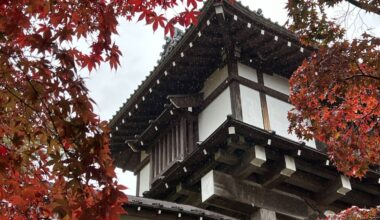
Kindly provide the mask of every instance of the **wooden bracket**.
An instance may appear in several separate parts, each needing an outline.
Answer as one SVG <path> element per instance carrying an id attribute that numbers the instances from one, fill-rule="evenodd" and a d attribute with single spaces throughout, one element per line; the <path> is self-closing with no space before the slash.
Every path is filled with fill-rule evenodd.
<path id="1" fill-rule="evenodd" d="M 315 200 L 319 202 L 320 203 L 327 205 L 332 203 L 340 198 L 344 196 L 349 192 L 352 190 L 350 181 L 346 176 L 342 175 L 340 175 L 340 176 L 330 182 L 330 184 L 323 190 L 315 195 Z"/>
<path id="2" fill-rule="evenodd" d="M 263 186 L 270 189 L 275 187 L 285 180 L 286 179 L 290 178 L 296 171 L 296 167 L 294 158 L 290 156 L 286 155 L 285 154 L 283 158 L 274 169 L 270 169 L 269 173 L 264 178 L 264 180 L 262 184 Z"/>
<path id="3" fill-rule="evenodd" d="M 232 172 L 234 176 L 240 179 L 244 179 L 249 176 L 254 172 L 259 173 L 263 173 L 262 168 L 261 170 L 262 165 L 266 162 L 266 157 L 265 148 L 259 145 L 256 145 L 252 147 L 244 154 L 246 155 L 238 166 L 234 168 L 233 172 Z"/>

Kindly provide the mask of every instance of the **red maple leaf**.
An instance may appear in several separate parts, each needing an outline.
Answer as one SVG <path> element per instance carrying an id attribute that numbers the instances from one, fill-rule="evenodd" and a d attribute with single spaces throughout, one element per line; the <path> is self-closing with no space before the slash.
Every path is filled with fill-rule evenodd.
<path id="1" fill-rule="evenodd" d="M 0 156 L 6 156 L 7 155 L 8 149 L 7 150 L 6 146 L 2 145 L 0 145 Z"/>

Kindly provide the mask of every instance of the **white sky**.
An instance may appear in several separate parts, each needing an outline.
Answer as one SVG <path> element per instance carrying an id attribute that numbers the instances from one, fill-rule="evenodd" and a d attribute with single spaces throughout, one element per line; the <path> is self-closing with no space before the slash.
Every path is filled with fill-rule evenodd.
<path id="1" fill-rule="evenodd" d="M 124 55 L 120 58 L 121 66 L 117 71 L 111 71 L 108 64 L 103 64 L 95 71 L 91 73 L 86 81 L 86 83 L 90 91 L 90 95 L 97 103 L 95 110 L 103 120 L 109 120 L 116 112 L 142 81 L 150 72 L 157 63 L 164 41 L 163 30 L 159 30 L 153 33 L 151 26 L 147 26 L 142 22 L 129 22 L 121 21 L 118 28 L 119 36 L 114 37 L 117 44 Z M 264 17 L 269 18 L 273 21 L 277 21 L 280 24 L 284 24 L 286 20 L 285 0 L 243 0 L 242 3 L 249 6 L 250 10 L 256 10 L 260 7 L 263 11 Z M 120 169 L 116 170 L 119 182 L 130 188 L 125 193 L 135 195 L 136 187 L 136 179 L 131 172 L 127 172 L 123 173 Z M 361 14 L 363 20 L 365 20 L 366 24 L 378 28 L 374 31 L 380 37 L 380 18 Z M 347 11 L 347 4 L 338 9 L 338 12 Z M 360 30 L 361 25 L 352 25 L 352 29 Z M 357 20 L 362 19 L 358 17 Z"/>

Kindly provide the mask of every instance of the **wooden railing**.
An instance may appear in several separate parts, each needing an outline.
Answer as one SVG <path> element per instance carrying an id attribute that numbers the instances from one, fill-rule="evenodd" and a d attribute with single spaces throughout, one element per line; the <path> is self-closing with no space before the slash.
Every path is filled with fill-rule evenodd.
<path id="1" fill-rule="evenodd" d="M 172 122 L 166 130 L 157 138 L 152 147 L 151 157 L 152 177 L 153 181 L 163 174 L 175 163 L 181 160 L 188 154 L 192 152 L 195 146 L 195 144 L 198 138 L 198 133 L 197 122 L 195 118 L 191 117 L 182 117 L 177 120 Z"/>

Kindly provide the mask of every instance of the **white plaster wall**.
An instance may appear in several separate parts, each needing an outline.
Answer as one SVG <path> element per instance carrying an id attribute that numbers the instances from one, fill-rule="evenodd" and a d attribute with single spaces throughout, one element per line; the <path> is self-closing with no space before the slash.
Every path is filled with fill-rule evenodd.
<path id="1" fill-rule="evenodd" d="M 143 196 L 143 192 L 148 191 L 150 188 L 150 163 L 149 163 L 143 167 L 140 171 L 140 175 L 139 176 L 140 180 L 139 185 L 139 195 L 137 196 Z"/>
<path id="2" fill-rule="evenodd" d="M 238 63 L 238 75 L 248 79 L 255 82 L 258 82 L 257 73 L 256 69 L 250 67 L 244 64 Z"/>
<path id="3" fill-rule="evenodd" d="M 241 100 L 242 110 L 243 122 L 256 126 L 260 128 L 264 128 L 263 121 L 261 105 L 259 92 L 243 85 L 240 85 Z"/>
<path id="4" fill-rule="evenodd" d="M 227 115 L 232 114 L 231 105 L 229 86 L 224 91 L 205 108 L 198 116 L 198 125 L 199 137 L 199 141 L 204 141 L 214 131 L 227 119 Z"/>
<path id="5" fill-rule="evenodd" d="M 289 93 L 290 85 L 288 79 L 284 77 L 275 74 L 273 75 L 269 75 L 264 73 L 263 76 L 264 81 L 264 85 L 268 87 L 288 95 L 291 93 Z"/>
<path id="6" fill-rule="evenodd" d="M 141 151 L 140 157 L 140 161 L 143 161 L 146 157 L 150 156 L 145 152 L 147 151 Z"/>
<path id="7" fill-rule="evenodd" d="M 211 94 L 220 84 L 224 83 L 224 80 L 226 80 L 228 76 L 227 66 L 226 66 L 221 69 L 218 69 L 215 71 L 207 78 L 201 91 L 202 92 L 204 93 L 204 98 L 205 98 Z"/>
<path id="8" fill-rule="evenodd" d="M 296 141 L 300 141 L 294 133 L 290 134 L 288 132 L 289 122 L 287 118 L 288 111 L 290 111 L 292 107 L 292 105 L 288 103 L 282 101 L 278 99 L 272 97 L 268 95 L 266 95 L 266 97 L 268 108 L 269 117 L 270 125 L 271 130 L 273 130 L 279 135 L 290 139 Z M 304 143 L 307 145 L 311 147 L 316 148 L 315 141 L 309 141 Z"/>

